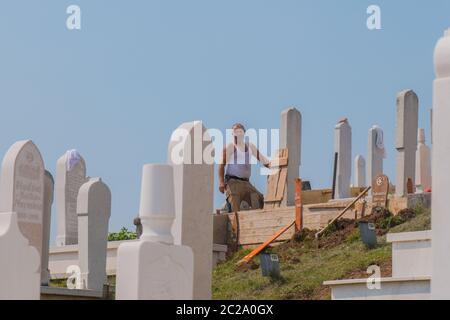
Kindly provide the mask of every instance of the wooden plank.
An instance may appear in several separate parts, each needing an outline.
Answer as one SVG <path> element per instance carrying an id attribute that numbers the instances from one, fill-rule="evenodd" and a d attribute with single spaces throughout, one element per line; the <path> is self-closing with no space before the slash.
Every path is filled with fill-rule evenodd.
<path id="1" fill-rule="evenodd" d="M 295 228 L 296 232 L 300 232 L 303 228 L 303 222 L 302 201 L 302 180 L 296 177 L 295 182 Z"/>
<path id="2" fill-rule="evenodd" d="M 328 223 L 323 229 L 316 233 L 316 238 L 317 238 L 325 231 L 327 227 L 333 223 L 345 214 L 352 206 L 368 192 L 371 188 L 369 185 L 357 198 L 356 198 L 337 216 Z"/>
<path id="3" fill-rule="evenodd" d="M 279 158 L 278 162 L 278 166 L 282 167 L 283 166 L 287 166 L 288 164 L 288 158 L 284 157 L 283 158 Z"/>
<path id="4" fill-rule="evenodd" d="M 279 177 L 280 170 L 278 169 L 277 168 L 276 172 L 270 175 L 269 174 L 268 180 L 266 196 L 267 199 L 271 199 L 275 197 L 276 195 L 276 189 Z"/>
<path id="5" fill-rule="evenodd" d="M 268 228 L 273 227 L 277 228 L 280 226 L 285 225 L 294 219 L 292 218 L 294 217 L 288 217 L 290 218 L 279 219 L 268 221 L 254 221 L 247 223 L 243 224 L 241 221 L 240 226 L 240 230 L 242 234 L 248 230 L 251 230 L 259 228 Z"/>
<path id="6" fill-rule="evenodd" d="M 243 237 L 253 236 L 260 235 L 264 235 L 268 236 L 273 235 L 273 234 L 280 229 L 280 225 L 276 225 L 272 226 L 258 227 L 252 229 L 248 229 L 244 230 L 240 229 L 240 236 Z M 281 226 L 285 225 L 287 224 L 283 224 Z M 290 222 L 292 221 L 291 219 Z"/>
<path id="7" fill-rule="evenodd" d="M 287 218 L 294 219 L 295 217 L 295 211 L 290 211 L 292 212 L 286 212 L 281 214 L 267 215 L 262 215 L 253 217 L 247 216 L 245 217 L 241 214 L 239 217 L 241 225 L 243 225 L 248 222 L 257 221 L 268 221 L 266 220 L 272 221 L 281 218 Z M 332 212 L 336 212 L 338 210 L 336 210 Z"/>
<path id="8" fill-rule="evenodd" d="M 274 213 L 272 214 L 265 214 L 249 216 L 245 216 L 242 214 L 240 214 L 240 220 L 241 222 L 258 220 L 271 219 L 276 219 L 282 217 L 286 217 L 290 216 L 291 217 L 295 217 L 295 210 L 287 211 L 288 212 L 276 213 L 274 209 Z"/>
<path id="9" fill-rule="evenodd" d="M 282 200 L 284 196 L 284 192 L 286 184 L 287 176 L 287 167 L 285 167 L 281 169 L 278 182 L 277 187 L 276 199 Z"/>
<path id="10" fill-rule="evenodd" d="M 245 247 L 251 245 L 260 245 L 264 243 L 269 236 L 262 236 L 260 237 L 251 238 L 245 239 L 240 241 L 239 246 L 241 247 Z M 271 245 L 276 242 L 285 242 L 290 240 L 294 234 L 294 231 L 287 231 L 277 239 L 273 241 L 270 245 Z"/>
<path id="11" fill-rule="evenodd" d="M 266 241 L 260 246 L 251 252 L 238 262 L 238 265 L 242 264 L 247 263 L 250 261 L 257 255 L 261 252 L 269 245 L 278 238 L 295 224 L 294 220 L 292 223 L 286 226 Z"/>
<path id="12" fill-rule="evenodd" d="M 277 154 L 275 158 L 271 163 L 271 169 L 277 168 L 275 173 L 270 175 L 268 178 L 267 186 L 267 190 L 264 202 L 264 208 L 269 209 L 279 207 L 282 200 L 284 196 L 284 190 L 286 183 L 287 172 L 288 156 L 288 148 L 277 150 Z"/>

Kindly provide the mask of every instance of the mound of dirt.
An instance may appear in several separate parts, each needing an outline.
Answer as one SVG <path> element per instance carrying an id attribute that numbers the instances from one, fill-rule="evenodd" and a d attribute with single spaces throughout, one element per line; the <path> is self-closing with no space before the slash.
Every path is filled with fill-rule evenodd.
<path id="1" fill-rule="evenodd" d="M 346 241 L 350 236 L 354 236 L 357 231 L 359 221 L 360 222 L 367 222 L 375 224 L 377 235 L 380 236 L 384 235 L 388 232 L 390 228 L 403 223 L 411 219 L 415 216 L 415 212 L 410 209 L 405 209 L 401 211 L 395 216 L 386 209 L 374 209 L 371 214 L 359 220 L 347 219 L 341 219 L 330 225 L 319 239 L 315 239 L 316 230 L 303 229 L 302 231 L 295 233 L 289 242 L 287 246 L 302 246 L 306 243 L 310 244 L 319 249 L 328 249 L 339 245 Z"/>

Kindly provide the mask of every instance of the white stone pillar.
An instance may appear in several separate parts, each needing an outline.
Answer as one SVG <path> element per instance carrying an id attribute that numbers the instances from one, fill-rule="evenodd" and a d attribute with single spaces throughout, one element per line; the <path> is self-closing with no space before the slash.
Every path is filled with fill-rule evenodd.
<path id="1" fill-rule="evenodd" d="M 416 154 L 416 186 L 418 192 L 424 192 L 426 189 L 431 188 L 431 153 L 430 148 L 426 145 L 425 140 L 425 129 L 419 129 L 418 136 L 418 144 Z"/>
<path id="2" fill-rule="evenodd" d="M 193 298 L 194 261 L 192 249 L 186 246 L 173 245 L 173 237 L 171 231 L 171 227 L 174 221 L 175 215 L 174 182 L 172 166 L 166 165 L 146 164 L 143 169 L 141 189 L 141 196 L 139 216 L 142 222 L 143 232 L 139 240 L 135 242 L 124 243 L 118 248 L 117 259 L 116 299 L 121 300 L 137 299 L 142 300 L 189 300 Z"/>
<path id="3" fill-rule="evenodd" d="M 28 239 L 24 237 L 22 233 L 19 229 L 17 215 L 15 212 L 1 212 L 0 217 L 0 300 L 40 300 L 40 280 L 41 276 L 40 269 L 40 256 L 36 248 L 29 245 Z"/>
<path id="4" fill-rule="evenodd" d="M 374 126 L 369 129 L 368 140 L 368 163 L 367 174 L 369 181 L 368 185 L 372 185 L 373 182 L 377 176 L 383 174 L 383 160 L 385 155 L 384 142 L 383 130 L 378 126 Z"/>
<path id="5" fill-rule="evenodd" d="M 52 176 L 50 172 L 46 170 L 44 177 L 44 199 L 43 232 L 43 237 L 41 261 L 41 285 L 48 285 L 50 278 L 50 272 L 48 267 L 49 261 L 50 230 L 51 224 L 51 209 L 53 201 L 54 187 L 54 181 Z"/>
<path id="6" fill-rule="evenodd" d="M 56 167 L 56 173 L 55 192 L 57 215 L 57 229 L 56 246 L 62 246 L 76 244 L 78 243 L 78 233 L 77 198 L 80 187 L 88 180 L 86 176 L 86 164 L 84 158 L 74 149 L 68 151 L 58 159 Z"/>
<path id="7" fill-rule="evenodd" d="M 91 178 L 88 182 L 84 183 L 79 190 L 77 200 L 78 229 L 79 265 L 81 273 L 82 289 L 86 289 L 98 291 L 103 291 L 103 285 L 107 283 L 106 264 L 107 246 L 108 228 L 111 209 L 111 192 L 107 185 L 99 178 Z"/>
<path id="8" fill-rule="evenodd" d="M 450 28 L 437 43 L 434 54 L 434 63 L 436 76 L 433 86 L 433 137 L 432 160 L 432 224 L 432 266 L 431 299 L 450 299 L 450 256 L 449 252 L 450 244 L 450 235 L 449 228 L 450 224 L 449 203 L 450 169 L 450 127 L 449 123 L 450 115 Z"/>
<path id="9" fill-rule="evenodd" d="M 288 148 L 288 168 L 285 192 L 282 202 L 282 206 L 293 206 L 295 203 L 295 179 L 300 177 L 301 153 L 301 127 L 302 117 L 300 112 L 295 108 L 290 108 L 283 111 L 281 115 L 280 138 L 280 148 Z"/>
<path id="10" fill-rule="evenodd" d="M 363 156 L 359 155 L 358 154 L 355 158 L 354 165 L 354 187 L 365 187 L 366 185 L 366 176 L 365 172 L 366 168 L 366 162 Z"/>
<path id="11" fill-rule="evenodd" d="M 201 121 L 195 121 L 182 124 L 173 132 L 168 149 L 168 162 L 173 165 L 174 171 L 175 205 L 176 215 L 172 230 L 175 245 L 185 245 L 192 248 L 194 255 L 194 299 L 211 299 L 212 261 L 213 231 L 213 218 L 214 164 L 214 158 L 206 159 L 206 155 L 214 154 L 213 143 Z"/>
<path id="12" fill-rule="evenodd" d="M 401 197 L 405 196 L 407 193 L 407 182 L 409 178 L 415 186 L 415 155 L 417 147 L 418 115 L 418 98 L 414 91 L 410 90 L 406 90 L 399 93 L 397 97 L 397 112 L 396 135 L 397 162 L 396 175 L 396 196 Z"/>
<path id="13" fill-rule="evenodd" d="M 335 126 L 334 145 L 334 153 L 338 152 L 338 157 L 336 177 L 336 181 L 335 198 L 340 199 L 348 198 L 351 196 L 350 191 L 351 176 L 352 156 L 352 131 L 347 119 L 343 119 Z"/>

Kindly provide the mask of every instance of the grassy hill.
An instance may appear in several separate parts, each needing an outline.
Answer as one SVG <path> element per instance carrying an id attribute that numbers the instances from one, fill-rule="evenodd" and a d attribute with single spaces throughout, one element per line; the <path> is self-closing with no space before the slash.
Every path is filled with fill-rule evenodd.
<path id="1" fill-rule="evenodd" d="M 278 254 L 280 261 L 281 278 L 262 277 L 258 258 L 251 264 L 245 268 L 236 268 L 236 263 L 251 250 L 243 250 L 239 251 L 226 261 L 217 266 L 213 273 L 213 299 L 235 299 L 330 299 L 330 288 L 323 286 L 323 281 L 330 280 L 362 278 L 367 278 L 366 270 L 368 266 L 376 264 L 380 266 L 383 277 L 391 275 L 391 244 L 386 243 L 386 233 L 391 233 L 426 230 L 430 229 L 431 216 L 429 211 L 419 207 L 412 210 L 406 210 L 394 218 L 387 213 L 375 214 L 365 218 L 376 223 L 378 238 L 378 246 L 371 250 L 366 248 L 360 239 L 358 228 L 354 221 L 343 220 L 330 228 L 322 239 L 318 241 L 314 239 L 313 233 L 307 230 L 294 236 L 293 239 L 283 244 L 269 249 L 273 253 Z"/>

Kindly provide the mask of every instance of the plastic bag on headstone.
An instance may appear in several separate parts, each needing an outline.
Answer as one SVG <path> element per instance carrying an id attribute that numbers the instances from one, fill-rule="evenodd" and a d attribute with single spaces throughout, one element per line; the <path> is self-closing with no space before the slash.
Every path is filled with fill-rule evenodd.
<path id="1" fill-rule="evenodd" d="M 76 149 L 71 149 L 66 152 L 66 169 L 67 171 L 71 171 L 81 159 L 81 156 Z"/>

